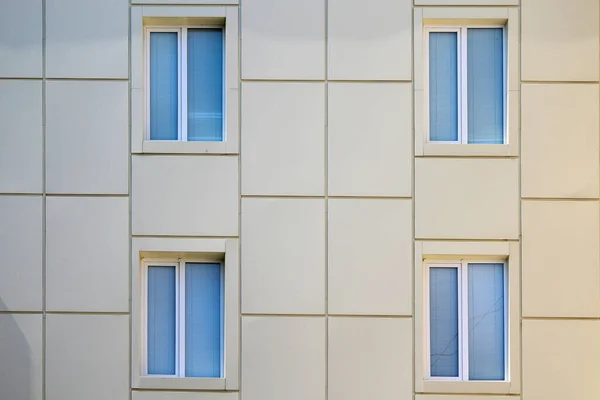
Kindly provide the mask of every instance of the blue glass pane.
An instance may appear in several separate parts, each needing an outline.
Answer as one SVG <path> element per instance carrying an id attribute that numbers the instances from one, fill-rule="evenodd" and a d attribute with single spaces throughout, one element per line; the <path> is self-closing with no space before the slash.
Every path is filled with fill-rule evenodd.
<path id="1" fill-rule="evenodd" d="M 458 141 L 458 89 L 457 36 L 456 32 L 430 32 L 429 37 L 429 87 L 430 141 Z"/>
<path id="2" fill-rule="evenodd" d="M 468 264 L 468 291 L 469 361 L 469 380 L 504 380 L 505 373 L 504 300 L 504 269 L 503 264 Z"/>
<path id="3" fill-rule="evenodd" d="M 178 34 L 174 32 L 150 32 L 150 39 L 150 140 L 178 140 Z"/>
<path id="4" fill-rule="evenodd" d="M 185 280 L 185 338 L 186 343 L 185 350 L 185 375 L 191 377 L 221 377 L 222 343 L 222 298 L 221 265 L 217 263 L 186 263 Z"/>
<path id="5" fill-rule="evenodd" d="M 459 356 L 458 352 L 459 346 L 458 323 L 458 268 L 443 268 L 429 268 L 430 280 L 430 371 L 431 377 L 459 377 Z"/>
<path id="6" fill-rule="evenodd" d="M 175 343 L 176 289 L 176 268 L 172 266 L 149 266 L 148 271 L 148 281 L 147 352 L 148 374 L 175 375 Z"/>
<path id="7" fill-rule="evenodd" d="M 489 144 L 499 144 L 503 143 L 504 124 L 503 120 L 504 110 L 504 93 L 503 28 L 472 28 L 467 30 L 467 60 L 468 90 L 467 96 L 468 106 L 468 143 Z"/>
<path id="8" fill-rule="evenodd" d="M 188 29 L 188 101 L 187 105 L 188 109 L 188 141 L 223 141 L 223 29 Z"/>

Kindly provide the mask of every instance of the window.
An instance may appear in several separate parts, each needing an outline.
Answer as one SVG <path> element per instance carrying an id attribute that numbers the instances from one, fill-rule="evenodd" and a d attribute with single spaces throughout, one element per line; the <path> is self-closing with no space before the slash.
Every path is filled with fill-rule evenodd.
<path id="1" fill-rule="evenodd" d="M 425 316 L 428 356 L 426 378 L 433 380 L 464 381 L 507 381 L 507 342 L 508 338 L 507 299 L 507 276 L 505 264 L 500 262 L 436 262 L 426 262 L 426 281 L 425 312 L 429 315 Z"/>
<path id="2" fill-rule="evenodd" d="M 202 262 L 190 260 L 161 260 L 155 261 L 145 260 L 143 267 L 143 302 L 143 351 L 142 374 L 150 376 L 218 378 L 223 376 L 223 354 L 224 310 L 223 292 L 224 284 L 222 263 L 216 262 Z"/>
<path id="3" fill-rule="evenodd" d="M 428 115 L 425 121 L 429 126 L 428 142 L 433 143 L 489 144 L 507 144 L 507 104 L 505 28 L 496 26 L 477 27 L 455 26 L 453 27 L 429 27 L 425 29 L 425 61 L 426 68 L 425 75 Z"/>
<path id="4" fill-rule="evenodd" d="M 151 140 L 170 141 L 224 141 L 225 124 L 224 113 L 225 106 L 224 85 L 224 28 L 220 26 L 202 26 L 171 28 L 163 27 L 146 29 L 147 71 L 146 75 L 147 127 L 147 138 Z"/>

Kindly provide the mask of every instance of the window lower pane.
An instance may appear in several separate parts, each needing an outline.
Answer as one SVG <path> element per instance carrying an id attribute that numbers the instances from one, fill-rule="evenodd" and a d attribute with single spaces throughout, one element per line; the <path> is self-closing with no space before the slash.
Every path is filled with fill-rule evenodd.
<path id="1" fill-rule="evenodd" d="M 175 364 L 176 306 L 176 266 L 148 266 L 148 285 L 147 342 L 147 364 L 148 374 L 169 375 L 175 375 Z"/>
<path id="2" fill-rule="evenodd" d="M 456 32 L 429 32 L 429 129 L 430 141 L 458 141 L 458 70 L 457 50 L 458 40 Z"/>
<path id="3" fill-rule="evenodd" d="M 150 140 L 178 140 L 178 44 L 178 32 L 150 32 L 150 39 L 150 122 Z"/>
<path id="4" fill-rule="evenodd" d="M 467 57 L 468 91 L 467 95 L 468 103 L 468 143 L 487 144 L 503 144 L 504 132 L 504 72 L 503 49 L 503 28 L 468 28 L 467 33 Z"/>
<path id="5" fill-rule="evenodd" d="M 187 68 L 188 78 L 188 131 L 187 135 L 188 141 L 223 141 L 223 29 L 189 29 L 187 38 L 188 48 L 188 63 Z"/>
<path id="6" fill-rule="evenodd" d="M 469 380 L 505 380 L 505 336 L 504 317 L 505 313 L 504 306 L 504 264 L 468 264 L 468 315 L 469 337 Z"/>
<path id="7" fill-rule="evenodd" d="M 222 299 L 221 265 L 217 263 L 186 263 L 185 280 L 185 376 L 192 377 L 221 377 L 222 341 Z"/>
<path id="8" fill-rule="evenodd" d="M 429 269 L 430 279 L 430 373 L 431 377 L 459 377 L 459 369 L 458 300 L 458 268 L 449 268 L 433 267 Z"/>

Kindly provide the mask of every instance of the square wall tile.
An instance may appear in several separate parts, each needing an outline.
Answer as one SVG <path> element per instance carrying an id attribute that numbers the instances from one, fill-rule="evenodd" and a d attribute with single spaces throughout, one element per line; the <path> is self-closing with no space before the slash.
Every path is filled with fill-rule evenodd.
<path id="1" fill-rule="evenodd" d="M 204 236 L 238 236 L 238 157 L 225 156 L 132 156 L 132 234 L 137 235 Z"/>
<path id="2" fill-rule="evenodd" d="M 325 125 L 325 87 L 323 83 L 288 83 L 244 82 L 242 90 L 242 134 L 244 139 L 242 145 L 242 169 L 243 173 L 242 190 L 243 194 L 315 195 L 324 195 Z"/>
<path id="3" fill-rule="evenodd" d="M 522 269 L 523 289 L 523 315 L 533 317 L 600 317 L 600 226 L 599 203 L 595 201 L 524 201 L 522 205 L 523 243 Z"/>
<path id="4" fill-rule="evenodd" d="M 47 0 L 46 5 L 46 58 L 46 73 L 49 78 L 117 78 L 128 79 L 129 67 L 129 4 L 127 0 Z"/>
<path id="5" fill-rule="evenodd" d="M 2 258 L 0 265 L 0 311 L 42 311 L 42 196 L 0 196 L 0 251 Z"/>
<path id="6" fill-rule="evenodd" d="M 328 341 L 328 400 L 348 400 L 381 399 L 412 400 L 413 393 L 412 384 L 412 365 L 413 359 L 412 320 L 408 318 L 355 318 L 331 317 L 329 322 Z"/>
<path id="7" fill-rule="evenodd" d="M 20 0 L 18 1 L 6 1 L 0 4 L 0 36 L 2 40 L 0 44 L 0 77 L 20 77 L 33 78 L 42 76 L 42 0 Z"/>
<path id="8" fill-rule="evenodd" d="M 598 355 L 600 351 L 600 321 L 566 320 L 523 320 L 523 399 L 563 400 L 568 399 L 592 399 L 600 397 L 600 359 Z"/>
<path id="9" fill-rule="evenodd" d="M 127 197 L 49 197 L 47 199 L 46 228 L 47 266 L 46 281 L 47 309 L 54 311 L 128 312 L 129 304 L 129 242 L 128 238 L 129 202 Z"/>
<path id="10" fill-rule="evenodd" d="M 599 4 L 597 0 L 522 0 L 521 4 L 522 24 L 522 80 L 552 81 L 597 81 L 599 77 L 599 58 L 600 54 L 599 39 Z"/>
<path id="11" fill-rule="evenodd" d="M 42 400 L 42 315 L 24 314 L 0 314 L 0 359 L 0 386 L 3 399 L 12 400 Z"/>
<path id="12" fill-rule="evenodd" d="M 42 162 L 43 158 L 42 135 L 42 85 L 41 81 L 0 80 L 0 142 L 0 192 L 7 193 L 42 193 Z"/>
<path id="13" fill-rule="evenodd" d="M 295 79 L 300 80 L 325 78 L 325 0 L 249 0 L 242 3 L 241 10 L 241 33 L 242 45 L 241 50 L 243 79 Z"/>
<path id="14" fill-rule="evenodd" d="M 326 388 L 325 353 L 325 318 L 319 317 L 242 317 L 242 385 L 241 400 L 324 400 Z"/>
<path id="15" fill-rule="evenodd" d="M 53 81 L 47 83 L 46 99 L 47 103 L 46 116 L 46 169 L 47 189 L 48 193 L 117 194 L 128 194 L 128 82 L 74 81 Z"/>
<path id="16" fill-rule="evenodd" d="M 560 198 L 599 197 L 599 192 L 599 113 L 600 105 L 598 84 L 523 84 L 522 92 L 522 197 L 547 197 Z"/>
<path id="17" fill-rule="evenodd" d="M 329 253 L 328 305 L 330 314 L 406 315 L 412 315 L 412 217 L 410 200 L 384 199 L 330 199 L 328 211 L 328 247 Z"/>
<path id="18" fill-rule="evenodd" d="M 241 254 L 242 272 L 242 312 L 261 314 L 325 314 L 325 199 L 285 199 L 243 198 L 242 203 L 242 234 L 243 241 Z"/>
<path id="19" fill-rule="evenodd" d="M 519 235 L 518 220 L 519 216 L 518 159 L 497 159 L 417 158 L 415 162 L 415 238 L 452 239 L 517 239 Z"/>
<path id="20" fill-rule="evenodd" d="M 410 83 L 331 83 L 329 87 L 328 108 L 328 132 L 329 144 L 328 151 L 329 195 L 360 196 L 411 196 L 412 160 L 412 89 Z"/>
<path id="21" fill-rule="evenodd" d="M 78 399 L 95 400 L 129 400 L 129 315 L 64 315 L 52 314 L 47 316 L 46 347 L 46 400 Z"/>
<path id="22" fill-rule="evenodd" d="M 344 80 L 411 80 L 412 60 L 410 56 L 412 49 L 412 0 L 370 0 L 368 4 L 361 0 L 328 0 L 328 78 Z"/>

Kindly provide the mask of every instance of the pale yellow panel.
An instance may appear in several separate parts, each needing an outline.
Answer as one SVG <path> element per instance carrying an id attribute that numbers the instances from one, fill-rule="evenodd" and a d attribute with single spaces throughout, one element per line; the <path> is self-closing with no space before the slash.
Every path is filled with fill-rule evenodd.
<path id="1" fill-rule="evenodd" d="M 551 81 L 597 81 L 599 69 L 599 2 L 595 0 L 522 0 L 522 80 Z"/>
<path id="2" fill-rule="evenodd" d="M 598 197 L 599 191 L 599 108 L 600 110 L 598 84 L 523 84 L 522 89 L 522 197 L 546 197 L 565 198 Z"/>
<path id="3" fill-rule="evenodd" d="M 537 400 L 563 400 L 567 399 L 580 400 L 596 399 L 600 397 L 600 356 L 600 339 L 600 321 L 564 320 L 524 320 L 523 328 L 523 398 Z"/>
<path id="4" fill-rule="evenodd" d="M 599 206 L 598 202 L 534 201 L 523 201 L 523 316 L 552 317 L 596 317 L 600 316 Z"/>

